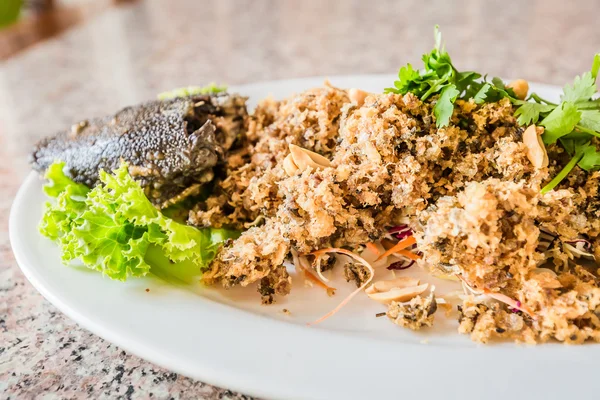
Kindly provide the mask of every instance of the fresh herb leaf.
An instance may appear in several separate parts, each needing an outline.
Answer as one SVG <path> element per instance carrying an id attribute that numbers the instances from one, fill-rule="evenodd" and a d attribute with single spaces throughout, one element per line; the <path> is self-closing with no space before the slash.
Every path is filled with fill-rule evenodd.
<path id="1" fill-rule="evenodd" d="M 522 102 L 519 108 L 515 112 L 514 116 L 518 117 L 517 122 L 522 126 L 527 126 L 536 123 L 539 119 L 541 114 L 547 113 L 551 112 L 554 108 L 554 106 L 544 104 L 529 102 Z"/>
<path id="2" fill-rule="evenodd" d="M 576 124 L 581 120 L 581 113 L 577 108 L 575 104 L 571 102 L 562 102 L 559 106 L 554 109 L 547 117 L 542 120 L 540 124 L 546 128 L 542 137 L 544 143 L 549 144 L 556 142 L 561 137 L 570 133 L 574 129 Z"/>
<path id="3" fill-rule="evenodd" d="M 512 90 L 506 88 L 503 82 L 498 78 L 494 78 L 492 84 L 485 81 L 480 81 L 481 74 L 471 71 L 459 72 L 453 65 L 450 57 L 444 48 L 440 31 L 436 25 L 434 34 L 435 40 L 435 47 L 430 53 L 424 54 L 422 58 L 424 69 L 417 71 L 409 64 L 399 69 L 398 78 L 394 83 L 394 87 L 385 89 L 385 93 L 394 93 L 401 94 L 412 93 L 424 101 L 437 94 L 439 95 L 434 111 L 437 127 L 447 126 L 451 117 L 456 99 L 460 98 L 466 100 L 473 99 L 478 104 L 491 101 L 497 101 L 504 97 L 514 97 Z"/>
<path id="4" fill-rule="evenodd" d="M 453 113 L 454 108 L 453 104 L 459 94 L 459 92 L 454 84 L 450 84 L 442 89 L 440 96 L 433 110 L 436 118 L 436 124 L 439 126 L 447 126 L 451 117 Z"/>
<path id="5" fill-rule="evenodd" d="M 473 97 L 473 99 L 476 104 L 480 104 L 484 103 L 488 96 L 488 92 L 490 91 L 492 87 L 489 83 L 485 83 L 485 84 L 481 86 L 481 87 Z"/>
<path id="6" fill-rule="evenodd" d="M 590 134 L 582 131 L 576 130 L 574 130 L 574 131 L 566 135 L 561 137 L 559 140 L 560 142 L 563 146 L 569 153 L 570 154 L 574 154 L 574 151 L 570 151 L 565 144 L 565 143 L 569 143 L 571 141 L 579 141 L 586 142 L 590 140 Z"/>
<path id="7" fill-rule="evenodd" d="M 588 143 L 580 147 L 579 151 L 582 155 L 582 156 L 577 165 L 581 168 L 587 171 L 591 171 L 600 168 L 600 154 L 594 145 Z"/>
<path id="8" fill-rule="evenodd" d="M 161 276 L 170 276 L 190 283 L 213 258 L 221 242 L 229 237 L 237 237 L 237 232 L 225 230 L 199 229 L 179 223 L 163 215 L 148 200 L 139 184 L 132 179 L 125 163 L 111 174 L 101 171 L 100 176 L 101 183 L 91 190 L 70 180 L 63 172 L 64 163 L 56 163 L 47 170 L 46 178 L 50 181 L 48 191 L 52 196 L 61 188 L 53 203 L 48 203 L 40 225 L 41 233 L 60 244 L 63 263 L 68 264 L 79 258 L 86 267 L 100 271 L 112 279 L 123 280 L 129 277 L 143 276 L 149 272 L 160 272 Z"/>
<path id="9" fill-rule="evenodd" d="M 572 85 L 567 84 L 563 89 L 564 95 L 560 98 L 564 102 L 570 102 L 575 103 L 588 100 L 596 93 L 595 80 L 593 77 L 591 72 L 587 72 L 579 76 L 576 77 Z"/>
<path id="10" fill-rule="evenodd" d="M 460 93 L 464 93 L 470 88 L 474 85 L 474 83 L 482 77 L 481 74 L 471 71 L 467 71 L 465 72 L 457 72 L 456 77 L 456 82 L 455 84 Z M 475 88 L 475 92 L 479 91 L 479 88 Z M 471 97 L 473 96 L 468 96 Z"/>
<path id="11" fill-rule="evenodd" d="M 411 89 L 411 85 L 419 78 L 419 72 L 413 69 L 412 64 L 408 64 L 400 69 L 398 75 L 398 80 L 394 82 L 395 88 L 389 88 L 385 89 L 385 93 L 392 92 L 403 94 L 406 94 Z"/>
<path id="12" fill-rule="evenodd" d="M 575 155 L 576 150 L 581 143 L 586 143 L 590 138 L 586 135 L 582 137 L 578 136 L 573 132 L 573 133 L 564 136 L 559 139 L 560 143 L 567 152 L 571 156 Z"/>
<path id="13" fill-rule="evenodd" d="M 581 110 L 581 119 L 579 124 L 585 128 L 593 130 L 600 133 L 600 109 L 595 110 Z"/>

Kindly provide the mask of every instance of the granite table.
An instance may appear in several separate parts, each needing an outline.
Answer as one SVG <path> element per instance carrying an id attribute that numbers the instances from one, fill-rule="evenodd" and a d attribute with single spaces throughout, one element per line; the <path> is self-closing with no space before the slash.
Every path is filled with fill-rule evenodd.
<path id="1" fill-rule="evenodd" d="M 440 24 L 455 62 L 461 69 L 473 69 L 504 77 L 516 77 L 559 85 L 589 67 L 592 54 L 599 51 L 598 30 L 599 2 L 549 0 L 523 1 L 498 0 L 482 2 L 472 0 L 352 1 L 188 0 L 146 0 L 110 7 L 61 34 L 18 53 L 0 65 L 0 398 L 22 399 L 35 398 L 147 398 L 248 399 L 252 397 L 180 376 L 132 355 L 77 326 L 46 301 L 26 280 L 13 259 L 8 236 L 8 215 L 13 197 L 28 170 L 27 154 L 35 141 L 83 117 L 98 116 L 137 101 L 151 98 L 165 89 L 213 81 L 233 84 L 304 76 L 367 73 L 394 73 L 403 62 L 417 63 L 422 53 L 431 49 L 433 25 Z"/>

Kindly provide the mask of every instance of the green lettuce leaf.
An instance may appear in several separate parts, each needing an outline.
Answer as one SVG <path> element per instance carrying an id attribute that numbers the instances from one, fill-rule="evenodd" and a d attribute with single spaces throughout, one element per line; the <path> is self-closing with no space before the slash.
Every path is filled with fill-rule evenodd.
<path id="1" fill-rule="evenodd" d="M 112 279 L 123 281 L 130 277 L 140 277 L 152 272 L 160 276 L 190 282 L 206 268 L 215 255 L 222 241 L 239 236 L 237 231 L 209 228 L 199 229 L 177 222 L 165 216 L 152 205 L 137 182 L 131 179 L 126 163 L 112 173 L 100 172 L 100 184 L 91 190 L 83 185 L 74 182 L 64 174 L 64 163 L 54 163 L 47 171 L 48 184 L 43 189 L 56 200 L 48 203 L 40 225 L 40 232 L 49 238 L 58 242 L 61 248 L 63 263 L 68 264 L 79 258 L 86 267 L 97 270 Z"/>
<path id="2" fill-rule="evenodd" d="M 43 189 L 46 195 L 50 197 L 57 197 L 61 192 L 65 191 L 68 186 L 71 186 L 70 190 L 72 194 L 77 195 L 86 196 L 89 189 L 87 186 L 75 182 L 64 173 L 65 163 L 57 162 L 51 165 L 47 170 L 45 176 L 48 182 L 44 185 Z"/>
<path id="3" fill-rule="evenodd" d="M 157 96 L 158 100 L 164 100 L 201 94 L 216 94 L 227 91 L 227 86 L 219 86 L 214 83 L 211 83 L 205 86 L 191 86 L 180 88 L 174 89 L 166 92 L 162 92 Z"/>

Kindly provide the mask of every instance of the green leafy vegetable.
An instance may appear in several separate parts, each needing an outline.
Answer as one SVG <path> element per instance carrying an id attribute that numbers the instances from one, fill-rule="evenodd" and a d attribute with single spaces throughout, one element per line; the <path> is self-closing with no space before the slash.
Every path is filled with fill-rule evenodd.
<path id="1" fill-rule="evenodd" d="M 591 72 L 587 72 L 582 75 L 576 77 L 572 85 L 567 84 L 563 89 L 563 95 L 560 99 L 564 102 L 572 102 L 574 103 L 582 101 L 587 101 L 594 95 L 596 91 L 595 84 L 595 80 L 593 77 Z"/>
<path id="2" fill-rule="evenodd" d="M 46 195 L 50 197 L 57 197 L 70 186 L 69 189 L 73 195 L 85 196 L 89 190 L 87 186 L 75 182 L 70 178 L 65 175 L 63 171 L 64 167 L 64 163 L 52 163 L 46 172 L 46 178 L 50 180 L 44 185 L 43 189 Z"/>
<path id="3" fill-rule="evenodd" d="M 215 94 L 227 91 L 227 86 L 219 86 L 214 83 L 210 83 L 210 84 L 202 87 L 198 86 L 191 86 L 180 88 L 165 92 L 161 93 L 157 96 L 159 100 L 164 100 L 201 94 Z"/>
<path id="4" fill-rule="evenodd" d="M 590 144 L 591 143 L 587 143 L 583 145 L 577 150 L 582 154 L 582 156 L 577 165 L 581 168 L 587 171 L 597 170 L 600 166 L 600 153 L 597 151 L 595 146 Z"/>
<path id="5" fill-rule="evenodd" d="M 547 117 L 542 120 L 540 124 L 546 128 L 542 136 L 544 143 L 549 144 L 556 142 L 559 138 L 572 132 L 576 125 L 581 119 L 581 114 L 574 103 L 563 101 L 560 105 L 553 110 Z"/>
<path id="6" fill-rule="evenodd" d="M 539 124 L 545 127 L 545 131 L 542 137 L 545 144 L 552 144 L 558 140 L 568 153 L 572 155 L 572 159 L 549 184 L 542 189 L 543 194 L 555 188 L 568 174 L 576 165 L 587 171 L 600 170 L 600 153 L 592 139 L 596 137 L 600 138 L 600 100 L 593 97 L 597 94 L 596 83 L 600 66 L 600 54 L 596 54 L 593 60 L 591 70 L 575 78 L 572 84 L 567 84 L 563 89 L 562 101 L 558 105 L 543 99 L 534 93 L 529 97 L 536 102 L 515 102 L 519 107 L 515 113 L 521 125 L 528 125 L 540 120 Z"/>
<path id="7" fill-rule="evenodd" d="M 600 133 L 600 106 L 599 109 L 593 110 L 581 110 L 581 119 L 579 124 L 583 127 Z"/>
<path id="8" fill-rule="evenodd" d="M 434 108 L 434 114 L 439 125 L 443 126 L 447 126 L 451 117 L 453 113 L 454 108 L 453 104 L 459 94 L 459 92 L 454 84 L 450 84 L 442 89 L 440 96 Z"/>
<path id="9" fill-rule="evenodd" d="M 56 198 L 54 203 L 47 203 L 46 210 L 40 225 L 41 233 L 60 244 L 63 262 L 67 264 L 79 258 L 86 267 L 100 271 L 112 279 L 124 281 L 128 277 L 144 276 L 150 271 L 162 276 L 173 277 L 190 283 L 214 257 L 219 246 L 225 239 L 238 236 L 237 232 L 221 229 L 197 229 L 177 222 L 161 214 L 150 202 L 137 182 L 131 179 L 126 163 L 111 174 L 101 171 L 100 176 L 101 183 L 92 190 L 71 180 L 63 173 L 64 163 L 54 163 L 47 171 L 46 178 L 49 182 L 45 189 L 49 196 Z"/>
<path id="10" fill-rule="evenodd" d="M 520 102 L 521 106 L 516 110 L 515 114 L 518 118 L 517 121 L 520 125 L 525 126 L 531 125 L 536 123 L 539 119 L 541 114 L 548 113 L 554 109 L 554 106 L 543 104 L 531 102 Z"/>

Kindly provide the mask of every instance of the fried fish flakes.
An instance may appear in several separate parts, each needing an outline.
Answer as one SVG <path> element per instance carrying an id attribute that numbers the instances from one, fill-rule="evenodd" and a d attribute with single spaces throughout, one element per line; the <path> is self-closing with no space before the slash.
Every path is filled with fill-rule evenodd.
<path id="1" fill-rule="evenodd" d="M 460 331 L 483 343 L 497 336 L 525 342 L 539 342 L 553 339 L 573 343 L 599 338 L 600 322 L 595 312 L 600 300 L 596 267 L 585 267 L 559 244 L 585 236 L 595 245 L 598 241 L 598 173 L 575 172 L 556 190 L 541 196 L 540 188 L 565 165 L 561 148 L 549 146 L 549 166 L 531 165 L 523 138 L 524 129 L 515 121 L 513 107 L 507 99 L 482 105 L 460 100 L 447 128 L 436 128 L 431 103 L 424 103 L 411 94 L 368 94 L 361 106 L 350 101 L 345 91 L 326 86 L 304 92 L 281 102 L 264 101 L 247 123 L 248 133 L 245 151 L 234 155 L 225 179 L 218 181 L 216 193 L 191 213 L 190 220 L 199 225 L 231 225 L 251 228 L 220 251 L 205 281 L 230 287 L 260 282 L 260 292 L 267 301 L 290 292 L 289 277 L 281 267 L 292 247 L 305 254 L 326 247 L 355 248 L 382 237 L 387 227 L 409 220 L 417 239 L 417 247 L 431 268 L 452 271 L 482 295 L 466 298 L 461 308 Z M 288 156 L 290 143 L 320 154 L 332 162 L 330 167 L 302 170 L 289 177 L 283 169 L 283 160 Z M 424 297 L 410 305 L 396 304 L 391 317 L 399 324 L 415 328 L 432 324 L 434 312 L 422 312 Z M 551 288 L 533 272 L 543 264 L 558 276 Z M 551 248 L 540 251 L 542 231 L 560 239 Z M 488 293 L 521 305 L 519 310 L 490 299 Z M 422 317 L 404 318 L 410 309 L 418 310 Z"/>

